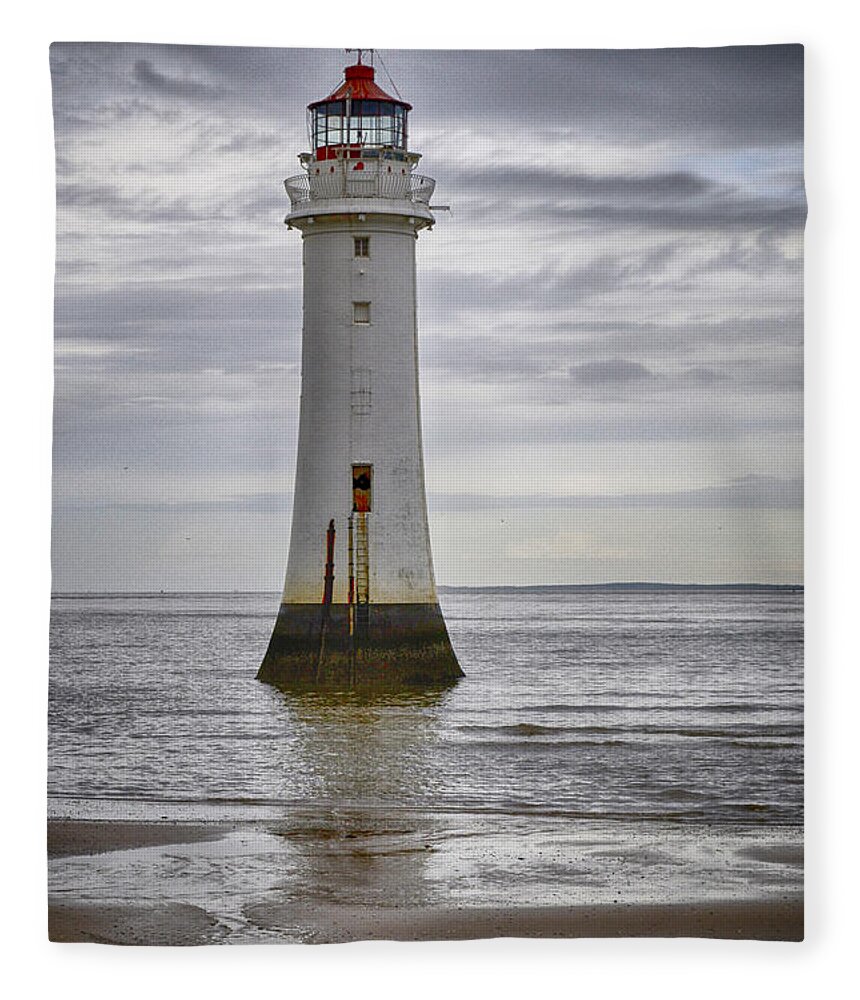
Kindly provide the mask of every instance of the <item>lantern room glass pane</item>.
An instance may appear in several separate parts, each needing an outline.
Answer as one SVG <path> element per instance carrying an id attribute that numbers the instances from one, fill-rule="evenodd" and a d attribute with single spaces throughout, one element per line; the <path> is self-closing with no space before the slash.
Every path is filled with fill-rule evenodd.
<path id="1" fill-rule="evenodd" d="M 339 116 L 330 116 L 327 120 L 327 128 L 326 141 L 325 145 L 336 145 L 342 142 L 342 129 L 343 119 Z"/>
<path id="2" fill-rule="evenodd" d="M 313 109 L 311 123 L 312 140 L 314 148 L 348 145 L 371 147 L 389 146 L 406 149 L 406 109 L 392 102 L 369 100 L 330 101 Z"/>

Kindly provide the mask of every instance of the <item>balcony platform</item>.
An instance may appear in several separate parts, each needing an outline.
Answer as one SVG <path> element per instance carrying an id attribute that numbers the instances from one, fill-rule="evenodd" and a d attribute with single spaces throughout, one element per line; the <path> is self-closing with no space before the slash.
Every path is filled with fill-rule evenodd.
<path id="1" fill-rule="evenodd" d="M 423 223 L 421 229 L 436 222 L 429 206 L 436 182 L 431 178 L 409 172 L 388 171 L 385 163 L 368 162 L 361 170 L 356 169 L 355 161 L 345 160 L 332 162 L 310 163 L 308 172 L 286 179 L 284 184 L 291 203 L 291 211 L 285 220 L 288 225 L 299 220 L 307 220 L 319 215 L 332 215 L 381 214 L 413 217 Z"/>

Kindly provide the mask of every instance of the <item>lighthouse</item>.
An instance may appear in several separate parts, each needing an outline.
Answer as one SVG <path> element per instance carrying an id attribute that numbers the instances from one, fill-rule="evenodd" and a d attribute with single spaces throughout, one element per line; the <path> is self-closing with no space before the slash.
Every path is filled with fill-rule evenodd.
<path id="1" fill-rule="evenodd" d="M 282 602 L 258 678 L 280 687 L 435 687 L 450 684 L 462 675 L 438 604 L 427 517 L 420 414 L 416 304 L 416 240 L 435 221 L 429 205 L 436 181 L 415 172 L 421 155 L 408 149 L 409 104 L 381 89 L 359 50 L 358 61 L 345 69 L 343 82 L 329 96 L 307 106 L 311 151 L 298 155 L 303 173 L 284 182 L 291 206 L 285 225 L 301 233 L 303 254 L 302 386 L 291 536 Z"/>

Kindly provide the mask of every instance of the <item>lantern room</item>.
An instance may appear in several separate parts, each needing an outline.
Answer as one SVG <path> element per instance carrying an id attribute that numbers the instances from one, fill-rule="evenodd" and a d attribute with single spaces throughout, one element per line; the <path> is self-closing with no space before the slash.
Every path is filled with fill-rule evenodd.
<path id="1" fill-rule="evenodd" d="M 345 79 L 330 96 L 308 105 L 311 145 L 317 160 L 349 158 L 373 158 L 382 155 L 388 158 L 402 159 L 407 149 L 407 116 L 412 107 L 408 103 L 390 96 L 375 83 L 375 69 L 362 63 L 360 54 L 359 61 L 345 69 Z"/>

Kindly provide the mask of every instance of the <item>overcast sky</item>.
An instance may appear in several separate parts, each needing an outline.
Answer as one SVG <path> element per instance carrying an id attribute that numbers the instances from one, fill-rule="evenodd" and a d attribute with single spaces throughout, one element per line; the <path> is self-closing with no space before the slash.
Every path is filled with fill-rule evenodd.
<path id="1" fill-rule="evenodd" d="M 792 46 L 706 50 L 511 52 L 383 51 L 382 57 L 404 99 L 413 104 L 409 145 L 425 155 L 418 170 L 438 179 L 435 202 L 453 206 L 418 243 L 419 323 L 426 470 L 437 580 L 440 584 L 571 583 L 625 580 L 799 582 L 801 577 L 803 114 L 802 49 Z M 342 51 L 57 44 L 51 55 L 57 151 L 57 221 L 54 590 L 280 589 L 286 562 L 300 389 L 301 237 L 285 228 L 284 178 L 299 172 L 296 154 L 307 148 L 304 106 L 333 90 L 351 57 Z M 377 62 L 378 82 L 392 89 Z"/>

